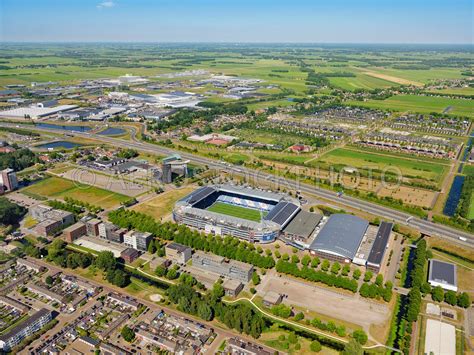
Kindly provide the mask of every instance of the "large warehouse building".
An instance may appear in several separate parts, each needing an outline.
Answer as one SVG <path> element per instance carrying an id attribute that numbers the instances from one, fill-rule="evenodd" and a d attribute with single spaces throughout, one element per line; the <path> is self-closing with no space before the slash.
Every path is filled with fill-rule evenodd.
<path id="1" fill-rule="evenodd" d="M 173 217 L 176 222 L 219 235 L 227 235 L 237 237 L 252 242 L 268 243 L 274 241 L 283 229 L 301 209 L 298 201 L 281 194 L 251 188 L 228 185 L 216 185 L 199 188 L 176 203 L 173 213 Z"/>
<path id="2" fill-rule="evenodd" d="M 377 272 L 382 268 L 390 240 L 393 224 L 388 222 L 381 222 L 379 227 L 369 225 L 368 221 L 359 217 L 347 214 L 332 214 L 325 224 L 321 226 L 319 232 L 309 247 L 312 254 L 317 255 L 323 258 L 343 262 L 352 262 Z"/>

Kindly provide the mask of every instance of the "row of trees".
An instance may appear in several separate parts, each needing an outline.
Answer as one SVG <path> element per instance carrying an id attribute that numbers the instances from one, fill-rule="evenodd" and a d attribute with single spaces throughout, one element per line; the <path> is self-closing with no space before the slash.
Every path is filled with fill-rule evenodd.
<path id="1" fill-rule="evenodd" d="M 354 293 L 356 293 L 358 289 L 358 285 L 356 280 L 347 277 L 341 276 L 336 275 L 332 273 L 319 270 L 315 270 L 306 266 L 299 268 L 297 264 L 281 260 L 280 259 L 276 265 L 276 270 L 281 273 L 288 274 L 293 276 L 302 278 L 314 282 L 320 282 L 325 284 L 331 286 L 348 290 Z"/>
<path id="2" fill-rule="evenodd" d="M 273 257 L 269 256 L 261 255 L 256 251 L 254 245 L 231 237 L 224 237 L 209 235 L 192 230 L 186 226 L 168 222 L 164 223 L 160 223 L 151 217 L 141 213 L 128 210 L 120 209 L 109 213 L 109 220 L 113 223 L 123 228 L 132 229 L 144 232 L 149 232 L 156 237 L 167 240 L 173 240 L 178 243 L 191 247 L 195 249 L 210 252 L 231 259 L 249 263 L 257 267 L 264 268 L 272 268 L 276 265 Z"/>

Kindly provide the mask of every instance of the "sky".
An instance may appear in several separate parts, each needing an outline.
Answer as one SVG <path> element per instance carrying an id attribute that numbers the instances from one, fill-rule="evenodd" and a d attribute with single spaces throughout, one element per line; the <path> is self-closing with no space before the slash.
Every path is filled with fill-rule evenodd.
<path id="1" fill-rule="evenodd" d="M 474 33 L 473 0 L 225 0 L 0 0 L 0 41 L 19 42 L 263 42 L 356 43 L 473 43 Z"/>

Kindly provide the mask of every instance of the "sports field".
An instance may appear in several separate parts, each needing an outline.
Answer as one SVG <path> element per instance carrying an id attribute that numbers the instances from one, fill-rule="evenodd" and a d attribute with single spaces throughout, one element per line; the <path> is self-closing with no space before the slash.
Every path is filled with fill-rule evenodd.
<path id="1" fill-rule="evenodd" d="M 235 217 L 249 220 L 257 222 L 261 221 L 261 216 L 260 211 L 256 210 L 228 204 L 220 202 L 217 202 L 206 209 L 210 211 L 223 214 Z M 262 216 L 264 216 L 268 213 L 262 211 Z"/>
<path id="2" fill-rule="evenodd" d="M 116 207 L 122 202 L 129 200 L 130 197 L 107 190 L 88 185 L 77 183 L 73 181 L 53 176 L 45 179 L 26 188 L 20 191 L 28 195 L 35 195 L 45 197 L 62 199 L 65 197 L 69 197 L 97 206 L 101 207 L 106 209 Z"/>

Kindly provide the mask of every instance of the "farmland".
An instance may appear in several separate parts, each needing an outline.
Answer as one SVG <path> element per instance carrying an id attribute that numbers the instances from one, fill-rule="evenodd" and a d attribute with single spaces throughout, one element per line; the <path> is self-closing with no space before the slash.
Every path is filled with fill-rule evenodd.
<path id="1" fill-rule="evenodd" d="M 32 196 L 38 196 L 55 199 L 61 199 L 68 197 L 87 203 L 104 208 L 109 208 L 118 207 L 122 201 L 124 202 L 130 199 L 130 197 L 92 186 L 79 183 L 54 176 L 55 177 L 49 177 L 21 190 L 24 194 Z"/>
<path id="2" fill-rule="evenodd" d="M 333 166 L 338 166 L 343 165 L 357 168 L 377 170 L 384 170 L 395 172 L 398 168 L 402 175 L 415 177 L 419 177 L 430 180 L 437 180 L 441 178 L 446 171 L 446 166 L 439 164 L 434 164 L 424 161 L 413 159 L 408 159 L 400 158 L 395 155 L 383 154 L 375 154 L 357 150 L 345 149 L 336 149 L 321 157 L 317 162 L 323 162 Z"/>
<path id="3" fill-rule="evenodd" d="M 459 115 L 474 118 L 474 112 L 472 108 L 472 102 L 468 100 L 442 97 L 435 97 L 411 95 L 396 95 L 384 100 L 370 100 L 365 102 L 353 101 L 346 102 L 350 104 L 372 108 L 379 108 L 402 112 L 408 112 L 431 113 L 433 112 L 440 113 L 444 112 L 450 115 Z"/>

